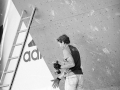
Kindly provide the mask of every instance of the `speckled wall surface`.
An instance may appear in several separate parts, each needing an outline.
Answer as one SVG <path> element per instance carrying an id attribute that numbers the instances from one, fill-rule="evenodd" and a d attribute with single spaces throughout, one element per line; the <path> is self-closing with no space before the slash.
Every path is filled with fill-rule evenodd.
<path id="1" fill-rule="evenodd" d="M 56 40 L 59 36 L 65 33 L 69 36 L 71 40 L 71 44 L 75 45 L 79 50 L 81 55 L 82 65 L 83 70 L 84 74 L 84 87 L 86 90 L 90 90 L 99 89 L 104 90 L 101 88 L 108 88 L 113 86 L 115 87 L 119 87 L 120 85 L 120 46 L 120 0 L 18 0 L 13 0 L 13 1 L 17 8 L 20 13 L 23 9 L 27 9 L 29 11 L 28 14 L 30 14 L 30 9 L 31 5 L 33 5 L 37 7 L 36 15 L 35 16 L 30 32 L 36 44 L 43 56 L 52 74 L 56 77 L 54 74 L 53 68 L 51 62 L 56 60 L 57 59 L 63 60 L 62 59 L 62 52 L 57 43 Z M 63 81 L 60 86 L 61 90 L 63 90 Z M 114 90 L 112 89 L 105 89 L 108 90 Z"/>

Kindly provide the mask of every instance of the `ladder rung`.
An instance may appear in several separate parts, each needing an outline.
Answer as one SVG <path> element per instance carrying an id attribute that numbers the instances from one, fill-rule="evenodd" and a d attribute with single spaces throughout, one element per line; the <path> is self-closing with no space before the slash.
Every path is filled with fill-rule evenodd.
<path id="1" fill-rule="evenodd" d="M 0 88 L 7 87 L 10 85 L 8 84 L 6 85 L 0 85 Z"/>
<path id="2" fill-rule="evenodd" d="M 9 58 L 9 60 L 16 59 L 20 58 L 18 57 L 11 57 L 13 58 Z"/>
<path id="3" fill-rule="evenodd" d="M 9 73 L 13 73 L 15 71 L 12 70 L 4 72 L 5 74 Z"/>
<path id="4" fill-rule="evenodd" d="M 28 29 L 24 30 L 18 31 L 18 33 L 26 32 L 27 30 Z"/>
<path id="5" fill-rule="evenodd" d="M 13 45 L 14 46 L 24 45 L 22 44 L 24 43 L 20 43 Z"/>
<path id="6" fill-rule="evenodd" d="M 31 17 L 26 17 L 24 18 L 20 19 L 23 20 L 30 18 Z"/>

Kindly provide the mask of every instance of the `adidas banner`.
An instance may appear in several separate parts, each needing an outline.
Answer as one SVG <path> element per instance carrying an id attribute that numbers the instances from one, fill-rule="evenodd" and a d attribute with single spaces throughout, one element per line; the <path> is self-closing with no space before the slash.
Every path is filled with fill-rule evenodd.
<path id="1" fill-rule="evenodd" d="M 48 67 L 44 60 L 37 47 L 35 44 L 35 43 L 30 34 L 29 33 L 28 37 L 24 50 L 22 56 L 20 64 L 18 70 L 13 86 L 12 90 L 59 90 L 59 88 L 53 89 L 52 87 L 52 83 L 54 83 L 50 81 L 53 80 L 53 76 L 52 76 L 51 72 L 50 72 Z"/>

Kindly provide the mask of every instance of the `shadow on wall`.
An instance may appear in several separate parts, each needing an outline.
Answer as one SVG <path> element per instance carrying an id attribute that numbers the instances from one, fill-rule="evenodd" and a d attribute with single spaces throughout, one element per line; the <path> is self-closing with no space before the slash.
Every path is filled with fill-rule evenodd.
<path id="1" fill-rule="evenodd" d="M 3 25 L 1 25 L 0 28 L 0 45 L 1 43 L 3 31 Z"/>
<path id="2" fill-rule="evenodd" d="M 1 51 L 1 43 L 3 31 L 3 25 L 1 25 L 0 28 L 0 53 Z M 0 55 L 0 71 L 2 70 L 1 57 Z M 1 76 L 1 72 L 0 73 L 0 78 Z"/>

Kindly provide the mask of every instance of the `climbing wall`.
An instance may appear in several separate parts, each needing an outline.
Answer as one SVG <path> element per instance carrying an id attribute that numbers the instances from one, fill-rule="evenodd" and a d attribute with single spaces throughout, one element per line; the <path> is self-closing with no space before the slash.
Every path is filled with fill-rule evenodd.
<path id="1" fill-rule="evenodd" d="M 87 90 L 93 90 L 97 89 L 104 90 L 116 90 L 120 85 L 120 46 L 120 0 L 13 0 L 14 3 L 20 14 L 23 9 L 25 9 L 29 12 L 26 13 L 29 15 L 31 11 L 31 6 L 33 5 L 37 7 L 37 9 L 34 20 L 31 27 L 30 33 L 43 57 L 51 72 L 54 77 L 56 77 L 55 73 L 54 75 L 54 70 L 51 63 L 57 59 L 61 60 L 63 59 L 62 54 L 62 52 L 56 40 L 59 36 L 63 34 L 67 34 L 70 38 L 71 42 L 72 45 L 76 46 L 79 50 L 81 57 L 82 65 L 84 76 L 84 89 Z M 60 85 L 61 90 L 63 90 L 63 86 L 64 82 L 62 81 Z M 115 88 L 110 88 L 112 87 L 117 87 Z"/>

